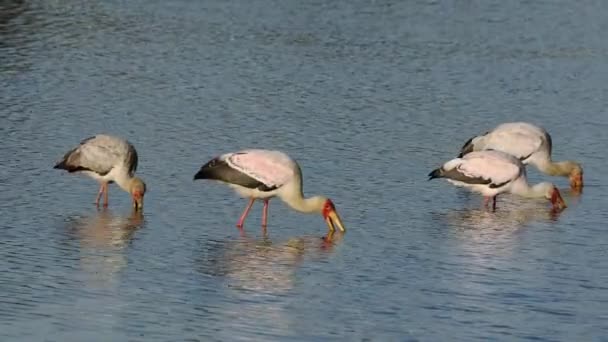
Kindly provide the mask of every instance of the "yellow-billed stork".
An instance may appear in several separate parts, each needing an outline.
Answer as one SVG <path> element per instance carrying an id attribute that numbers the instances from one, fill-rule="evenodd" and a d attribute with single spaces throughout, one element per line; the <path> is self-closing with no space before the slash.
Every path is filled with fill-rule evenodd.
<path id="1" fill-rule="evenodd" d="M 104 196 L 104 207 L 108 207 L 108 184 L 114 182 L 122 189 L 131 194 L 133 207 L 139 210 L 143 208 L 143 201 L 146 190 L 146 185 L 141 179 L 135 176 L 138 162 L 138 155 L 133 145 L 123 138 L 100 134 L 83 140 L 79 145 L 67 152 L 61 160 L 53 168 L 66 170 L 70 173 L 82 173 L 100 182 L 100 188 L 95 203 L 98 207 L 102 193 Z"/>
<path id="2" fill-rule="evenodd" d="M 326 197 L 320 196 L 305 198 L 303 194 L 302 175 L 301 170 L 297 162 L 284 153 L 277 151 L 257 149 L 252 149 L 224 154 L 211 160 L 202 166 L 199 171 L 195 174 L 194 179 L 208 179 L 220 181 L 226 183 L 238 192 L 242 196 L 250 199 L 248 204 L 237 223 L 237 227 L 242 228 L 246 217 L 256 199 L 262 199 L 264 203 L 262 219 L 262 225 L 265 230 L 267 224 L 269 200 L 274 197 L 278 197 L 295 210 L 304 213 L 317 213 L 322 215 L 328 226 L 329 231 L 328 238 L 332 237 L 336 225 L 340 231 L 346 231 L 342 221 L 332 201 Z"/>
<path id="3" fill-rule="evenodd" d="M 571 188 L 575 190 L 580 190 L 583 186 L 583 169 L 579 163 L 572 161 L 553 162 L 551 158 L 552 148 L 552 140 L 550 135 L 545 129 L 529 123 L 521 122 L 514 122 L 500 124 L 492 130 L 482 135 L 471 138 L 464 145 L 461 150 L 459 157 L 474 151 L 489 150 L 496 150 L 508 153 L 519 159 L 525 164 L 531 164 L 547 175 L 569 177 Z"/>
<path id="4" fill-rule="evenodd" d="M 461 158 L 456 158 L 451 160 L 429 173 L 429 180 L 436 178 L 445 178 L 452 183 L 482 194 L 485 198 L 484 205 L 488 205 L 490 199 L 494 200 L 492 208 L 496 210 L 496 195 L 503 193 L 510 193 L 524 197 L 535 198 L 545 198 L 551 201 L 554 210 L 560 210 L 565 208 L 566 204 L 559 191 L 552 183 L 544 182 L 532 186 L 528 184 L 525 167 L 519 159 L 507 153 L 491 150 L 469 152 Z"/>

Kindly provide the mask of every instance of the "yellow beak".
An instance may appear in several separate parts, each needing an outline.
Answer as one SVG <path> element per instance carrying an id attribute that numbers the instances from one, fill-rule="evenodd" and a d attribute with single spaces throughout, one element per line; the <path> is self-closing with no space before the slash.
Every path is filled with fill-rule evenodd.
<path id="1" fill-rule="evenodd" d="M 582 174 L 578 173 L 570 175 L 569 179 L 570 181 L 571 189 L 574 190 L 580 191 L 583 187 L 583 178 Z"/>
<path id="2" fill-rule="evenodd" d="M 336 224 L 338 228 L 341 232 L 345 232 L 345 228 L 340 217 L 339 216 L 336 211 L 330 211 L 326 217 L 325 219 L 328 226 L 330 232 L 334 232 L 336 230 L 335 229 Z"/>
<path id="3" fill-rule="evenodd" d="M 143 196 L 138 196 L 140 197 L 133 197 L 133 206 L 135 210 L 142 210 L 143 208 Z"/>

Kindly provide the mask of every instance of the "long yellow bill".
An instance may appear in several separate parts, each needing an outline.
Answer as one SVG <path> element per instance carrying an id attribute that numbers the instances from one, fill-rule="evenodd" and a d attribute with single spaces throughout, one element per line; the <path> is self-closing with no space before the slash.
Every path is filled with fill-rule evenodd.
<path id="1" fill-rule="evenodd" d="M 336 211 L 333 211 L 329 212 L 326 218 L 326 222 L 330 231 L 332 232 L 335 231 L 335 226 L 339 227 L 338 228 L 341 232 L 345 232 L 345 228 L 340 217 L 339 216 Z"/>
<path id="2" fill-rule="evenodd" d="M 139 197 L 134 197 L 133 200 L 133 206 L 135 210 L 142 210 L 143 208 L 143 196 Z"/>

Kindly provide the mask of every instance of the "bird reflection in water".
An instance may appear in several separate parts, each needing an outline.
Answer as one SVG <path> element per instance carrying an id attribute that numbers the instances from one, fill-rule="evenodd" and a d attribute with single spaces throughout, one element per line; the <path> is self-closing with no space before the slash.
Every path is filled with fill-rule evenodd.
<path id="1" fill-rule="evenodd" d="M 82 269 L 91 276 L 91 280 L 94 284 L 103 286 L 112 284 L 119 272 L 128 264 L 124 252 L 131 241 L 136 231 L 144 226 L 144 217 L 141 211 L 134 210 L 128 215 L 120 215 L 112 214 L 109 210 L 105 209 L 90 215 L 82 217 L 73 217 L 68 220 L 67 229 L 70 234 L 80 242 L 80 260 Z"/>
<path id="2" fill-rule="evenodd" d="M 343 234 L 336 234 L 330 242 L 317 236 L 307 236 L 291 238 L 282 242 L 273 242 L 266 236 L 258 240 L 242 236 L 239 240 L 223 241 L 208 241 L 203 252 L 200 263 L 201 272 L 208 275 L 225 277 L 226 285 L 230 288 L 269 294 L 282 294 L 292 289 L 294 285 L 294 278 L 296 270 L 307 257 L 317 260 L 328 257 L 340 243 Z"/>
<path id="3" fill-rule="evenodd" d="M 518 253 L 524 245 L 531 243 L 528 239 L 529 235 L 523 234 L 529 227 L 538 225 L 549 224 L 559 219 L 560 212 L 547 209 L 543 203 L 520 203 L 515 199 L 504 204 L 499 211 L 492 212 L 482 208 L 453 210 L 447 212 L 435 213 L 434 218 L 447 224 L 450 229 L 449 234 L 456 238 L 447 239 L 450 251 L 444 263 L 454 274 L 455 281 L 451 289 L 465 296 L 471 295 L 483 297 L 495 291 L 498 283 L 514 281 L 512 277 L 513 269 L 517 269 L 522 266 L 518 261 Z M 470 305 L 469 302 L 461 305 Z"/>
<path id="4" fill-rule="evenodd" d="M 542 203 L 532 202 L 521 203 L 516 199 L 504 201 L 504 206 L 500 211 L 492 212 L 482 208 L 453 210 L 434 214 L 438 220 L 443 221 L 456 230 L 457 236 L 461 238 L 462 247 L 472 254 L 484 254 L 488 252 L 492 254 L 502 251 L 507 253 L 517 245 L 517 233 L 522 229 L 535 222 L 553 222 L 559 219 L 561 212 L 545 208 Z"/>
<path id="5" fill-rule="evenodd" d="M 329 257 L 341 241 L 342 234 L 337 234 L 331 243 L 317 236 L 307 236 L 291 238 L 284 241 L 271 241 L 267 236 L 257 239 L 242 237 L 236 240 L 224 241 L 206 241 L 199 263 L 199 272 L 217 279 L 223 284 L 221 291 L 225 291 L 226 299 L 219 305 L 215 314 L 230 322 L 230 326 L 252 326 L 256 329 L 262 329 L 270 334 L 284 334 L 293 328 L 293 322 L 286 313 L 287 308 L 283 299 L 295 286 L 297 269 L 309 260 L 319 261 Z M 219 337 L 228 340 L 233 336 Z"/>

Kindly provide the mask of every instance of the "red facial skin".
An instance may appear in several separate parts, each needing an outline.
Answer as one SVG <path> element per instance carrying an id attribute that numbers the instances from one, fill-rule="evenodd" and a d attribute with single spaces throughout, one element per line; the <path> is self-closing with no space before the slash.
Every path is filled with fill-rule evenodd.
<path id="1" fill-rule="evenodd" d="M 333 203 L 329 198 L 325 203 L 322 212 L 322 214 L 325 219 L 328 217 L 329 213 L 335 211 L 335 207 Z"/>
<path id="2" fill-rule="evenodd" d="M 563 209 L 567 207 L 558 189 L 554 187 L 554 189 L 551 196 L 551 202 L 553 206 L 553 209 L 558 210 L 559 210 Z"/>

